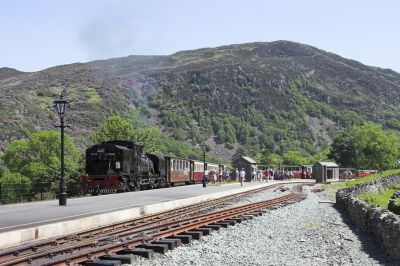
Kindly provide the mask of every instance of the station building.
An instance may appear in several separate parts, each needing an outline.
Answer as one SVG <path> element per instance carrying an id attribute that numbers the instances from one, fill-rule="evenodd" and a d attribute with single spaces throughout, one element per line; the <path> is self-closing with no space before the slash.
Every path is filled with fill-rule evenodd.
<path id="1" fill-rule="evenodd" d="M 233 168 L 237 168 L 239 171 L 243 168 L 244 169 L 246 174 L 245 177 L 246 182 L 250 182 L 251 180 L 251 176 L 253 171 L 256 170 L 257 172 L 257 162 L 253 159 L 249 157 L 245 156 L 241 156 L 233 161 L 232 164 Z"/>
<path id="2" fill-rule="evenodd" d="M 336 163 L 332 162 L 317 162 L 312 168 L 313 177 L 316 181 L 317 182 L 323 182 L 321 183 L 327 182 L 327 179 L 331 179 L 338 180 L 339 178 L 339 167 Z"/>

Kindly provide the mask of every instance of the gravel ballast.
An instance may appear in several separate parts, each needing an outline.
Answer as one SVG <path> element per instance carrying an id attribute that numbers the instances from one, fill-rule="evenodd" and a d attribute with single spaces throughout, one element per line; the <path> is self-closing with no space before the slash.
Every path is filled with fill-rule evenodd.
<path id="1" fill-rule="evenodd" d="M 334 197 L 334 191 L 315 193 L 310 193 L 310 187 L 305 186 L 304 191 L 309 195 L 305 200 L 270 211 L 261 216 L 240 224 L 216 231 L 198 241 L 194 241 L 169 252 L 165 255 L 157 255 L 151 261 L 140 257 L 135 265 L 270 265 L 400 265 L 400 263 L 388 257 L 370 237 L 359 231 L 347 221 L 346 217 L 342 217 L 330 202 Z M 244 204 L 250 201 L 257 201 L 288 193 L 266 191 L 238 203 Z"/>

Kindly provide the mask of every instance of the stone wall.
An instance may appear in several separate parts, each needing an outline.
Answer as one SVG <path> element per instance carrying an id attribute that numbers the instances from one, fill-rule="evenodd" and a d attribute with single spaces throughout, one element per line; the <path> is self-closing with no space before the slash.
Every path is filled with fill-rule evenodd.
<path id="1" fill-rule="evenodd" d="M 399 198 L 400 200 L 400 191 L 399 191 L 394 192 L 394 193 L 389 201 L 388 208 L 388 210 L 398 215 L 400 215 L 400 204 L 396 204 L 396 200 L 397 202 Z"/>
<path id="2" fill-rule="evenodd" d="M 363 193 L 371 191 L 378 192 L 382 190 L 393 186 L 400 183 L 400 173 L 382 178 L 377 181 L 373 181 L 366 183 L 357 185 L 353 187 L 338 190 L 336 194 L 336 204 L 337 208 L 346 213 L 347 213 L 356 225 L 366 232 L 372 233 L 381 245 L 389 254 L 395 258 L 400 259 L 400 216 L 376 206 L 370 205 L 367 203 L 356 198 L 357 195 Z"/>

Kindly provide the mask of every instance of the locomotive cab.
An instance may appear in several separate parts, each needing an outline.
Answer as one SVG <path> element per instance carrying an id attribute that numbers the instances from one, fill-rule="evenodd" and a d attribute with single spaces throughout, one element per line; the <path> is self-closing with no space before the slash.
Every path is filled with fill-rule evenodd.
<path id="1" fill-rule="evenodd" d="M 104 142 L 99 145 L 95 145 L 86 150 L 86 176 L 81 177 L 87 192 L 93 194 L 129 191 L 131 187 L 135 187 L 134 178 L 138 173 L 137 165 L 138 157 L 137 152 L 141 146 L 129 142 L 121 141 L 111 141 L 107 142 Z"/>
<path id="2" fill-rule="evenodd" d="M 86 161 L 86 173 L 91 176 L 106 176 L 118 174 L 130 174 L 135 172 L 131 162 L 135 156 L 134 155 L 133 151 L 125 147 L 116 145 L 112 147 L 100 147 L 96 149 L 96 147 L 87 150 Z"/>

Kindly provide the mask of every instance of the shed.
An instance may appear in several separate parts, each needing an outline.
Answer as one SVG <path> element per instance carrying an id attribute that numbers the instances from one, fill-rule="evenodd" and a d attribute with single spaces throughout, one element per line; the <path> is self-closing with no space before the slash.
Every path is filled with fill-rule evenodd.
<path id="1" fill-rule="evenodd" d="M 336 163 L 332 162 L 319 162 L 312 166 L 313 172 L 313 178 L 316 179 L 316 182 L 326 182 L 328 178 L 329 179 L 339 179 L 339 167 Z"/>
<path id="2" fill-rule="evenodd" d="M 234 168 L 238 168 L 239 172 L 242 168 L 244 169 L 246 174 L 245 176 L 245 180 L 249 182 L 251 181 L 251 175 L 254 169 L 257 170 L 257 162 L 253 159 L 247 156 L 241 156 L 233 161 L 232 164 L 232 165 Z"/>

